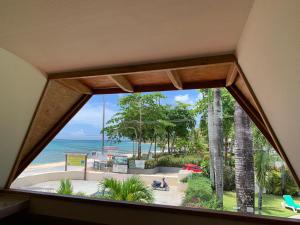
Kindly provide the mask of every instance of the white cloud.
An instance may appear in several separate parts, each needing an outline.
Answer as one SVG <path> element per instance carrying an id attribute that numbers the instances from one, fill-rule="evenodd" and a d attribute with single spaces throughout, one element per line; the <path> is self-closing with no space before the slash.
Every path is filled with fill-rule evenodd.
<path id="1" fill-rule="evenodd" d="M 197 100 L 202 100 L 203 96 L 202 92 L 201 94 L 200 92 L 197 96 L 196 100 L 199 101 Z"/>
<path id="2" fill-rule="evenodd" d="M 70 122 L 70 123 L 75 124 L 86 125 L 90 125 L 96 127 L 100 127 L 100 124 L 102 124 L 102 112 L 103 108 L 101 104 L 101 106 L 97 106 L 90 104 L 88 104 L 82 108 L 73 118 Z M 115 113 L 115 111 L 114 111 L 107 106 L 105 108 L 105 122 L 107 122 Z"/>
<path id="3" fill-rule="evenodd" d="M 117 98 L 121 98 L 125 96 L 125 94 L 120 93 L 116 95 L 119 97 Z"/>
<path id="4" fill-rule="evenodd" d="M 189 94 L 184 94 L 186 95 L 179 95 L 175 96 L 175 100 L 176 102 L 180 102 L 190 104 L 192 104 L 192 102 L 189 96 Z"/>
<path id="5" fill-rule="evenodd" d="M 79 137 L 86 136 L 86 134 L 84 130 L 82 129 L 74 131 L 73 131 L 69 133 L 70 136 L 75 137 Z"/>

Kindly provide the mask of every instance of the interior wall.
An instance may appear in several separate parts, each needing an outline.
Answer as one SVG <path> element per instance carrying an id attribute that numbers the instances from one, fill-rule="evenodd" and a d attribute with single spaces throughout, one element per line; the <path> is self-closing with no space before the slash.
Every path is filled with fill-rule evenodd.
<path id="1" fill-rule="evenodd" d="M 283 147 L 288 158 L 295 170 L 299 178 L 300 175 L 300 140 L 299 136 L 300 132 L 300 37 L 300 0 L 256 0 L 251 11 L 237 47 L 237 55 L 238 61 L 254 91 L 280 142 Z"/>
<path id="2" fill-rule="evenodd" d="M 4 186 L 8 177 L 24 138 L 40 96 L 46 83 L 46 77 L 41 72 L 20 58 L 7 51 L 4 49 L 0 48 L 0 109 L 0 163 L 1 167 L 0 172 L 0 189 Z"/>

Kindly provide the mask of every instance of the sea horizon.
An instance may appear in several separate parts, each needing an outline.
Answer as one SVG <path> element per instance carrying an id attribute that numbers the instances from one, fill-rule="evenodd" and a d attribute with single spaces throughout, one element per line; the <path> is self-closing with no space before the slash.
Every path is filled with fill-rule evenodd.
<path id="1" fill-rule="evenodd" d="M 102 148 L 102 140 L 80 139 L 70 139 L 56 138 L 51 141 L 41 152 L 32 162 L 31 165 L 35 165 L 44 164 L 50 163 L 61 162 L 65 160 L 65 153 L 72 152 L 82 152 L 89 153 L 93 151 L 100 151 Z M 104 140 L 104 146 L 115 146 L 116 148 L 115 153 L 120 154 L 133 154 L 133 142 L 129 140 L 125 140 L 118 143 L 112 142 L 108 140 Z M 142 153 L 148 153 L 150 145 L 149 143 L 142 143 Z M 134 146 L 135 154 L 137 151 L 137 144 L 135 141 Z M 153 146 L 152 149 L 153 151 Z"/>

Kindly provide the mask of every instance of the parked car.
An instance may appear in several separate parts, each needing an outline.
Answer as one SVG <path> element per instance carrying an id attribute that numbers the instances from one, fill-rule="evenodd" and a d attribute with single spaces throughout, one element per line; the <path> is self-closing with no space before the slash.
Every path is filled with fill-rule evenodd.
<path id="1" fill-rule="evenodd" d="M 186 164 L 183 166 L 183 170 L 187 170 L 191 171 L 195 173 L 202 173 L 203 171 L 200 166 L 199 166 L 195 164 Z"/>

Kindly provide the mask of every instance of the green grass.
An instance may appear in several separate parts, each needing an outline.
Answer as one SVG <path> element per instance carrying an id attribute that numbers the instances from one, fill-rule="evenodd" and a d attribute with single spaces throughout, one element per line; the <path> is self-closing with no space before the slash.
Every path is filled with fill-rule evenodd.
<path id="1" fill-rule="evenodd" d="M 293 210 L 282 208 L 281 204 L 283 201 L 283 197 L 279 196 L 264 194 L 263 196 L 263 200 L 262 215 L 272 216 L 281 217 L 288 217 L 298 214 L 291 211 Z M 237 211 L 234 209 L 236 206 L 236 193 L 234 192 L 224 192 L 223 202 L 224 206 L 224 211 Z M 298 197 L 293 197 L 298 204 L 300 202 L 300 198 Z M 257 194 L 255 198 L 256 202 L 255 204 L 257 208 L 257 201 L 258 199 Z M 256 207 L 256 214 L 258 214 L 258 210 Z"/>

